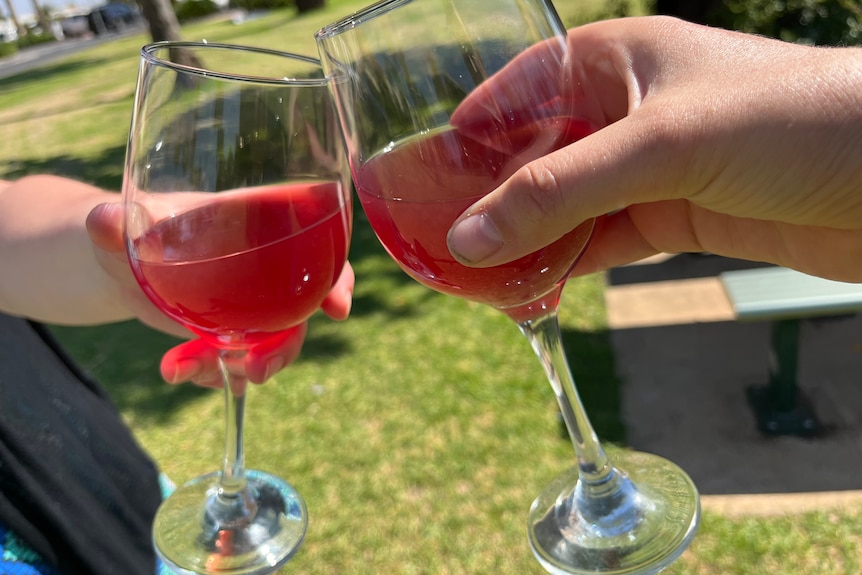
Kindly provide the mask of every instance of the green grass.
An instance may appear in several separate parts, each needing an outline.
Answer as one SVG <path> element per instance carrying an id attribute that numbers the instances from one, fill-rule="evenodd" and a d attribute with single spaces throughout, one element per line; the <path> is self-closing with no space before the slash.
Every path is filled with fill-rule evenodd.
<path id="1" fill-rule="evenodd" d="M 553 396 L 530 349 L 507 318 L 486 308 L 434 293 L 411 281 L 387 258 L 358 210 L 351 259 L 358 275 L 352 318 L 340 324 L 315 315 L 301 359 L 270 383 L 251 390 L 248 407 L 247 464 L 270 470 L 294 482 L 307 499 L 312 519 L 306 544 L 285 573 L 541 574 L 526 545 L 525 522 L 528 505 L 543 485 L 572 462 L 571 445 L 560 437 Z M 83 52 L 30 72 L 0 81 L 0 178 L 48 171 L 119 189 L 139 48 L 147 39 L 141 34 Z M 222 394 L 189 386 L 169 387 L 158 378 L 159 355 L 177 341 L 131 322 L 108 326 L 54 329 L 76 358 L 106 386 L 140 441 L 171 477 L 179 482 L 215 468 L 221 458 Z M 860 572 L 862 519 L 859 508 L 773 519 L 728 519 L 708 514 L 693 548 L 670 571 L 673 575 L 795 573 L 812 575 Z M 570 361 L 596 428 L 604 439 L 624 444 L 626 434 L 619 417 L 620 389 L 605 320 L 601 275 L 570 282 L 563 299 L 561 318 Z M 239 26 L 222 21 L 184 27 L 185 38 L 272 46 L 313 54 L 313 30 L 362 6 L 366 0 L 331 0 L 326 11 L 298 18 L 291 12 L 277 12 Z M 602 2 L 557 1 L 567 23 L 589 18 L 604 11 Z"/>

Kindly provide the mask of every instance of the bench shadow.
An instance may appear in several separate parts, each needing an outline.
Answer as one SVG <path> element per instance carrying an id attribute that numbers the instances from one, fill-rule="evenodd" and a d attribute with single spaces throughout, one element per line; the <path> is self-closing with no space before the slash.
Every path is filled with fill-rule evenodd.
<path id="1" fill-rule="evenodd" d="M 607 284 L 613 286 L 650 282 L 679 280 L 710 277 L 714 277 L 723 272 L 730 271 L 768 267 L 772 265 L 761 262 L 755 262 L 703 253 L 683 253 L 656 258 L 655 263 L 623 266 L 611 269 L 607 273 Z"/>
<path id="2" fill-rule="evenodd" d="M 756 418 L 747 400 L 746 389 L 769 382 L 771 356 L 769 323 L 728 321 L 615 329 L 610 334 L 622 390 L 622 410 L 628 446 L 667 457 L 687 470 L 703 494 L 740 494 L 838 491 L 862 489 L 862 417 L 858 416 L 862 393 L 857 374 L 862 373 L 862 317 L 856 314 L 806 320 L 801 321 L 798 363 L 798 387 L 811 402 L 818 418 L 829 432 L 810 437 L 794 435 L 765 435 L 758 430 Z M 768 265 L 711 256 L 685 254 L 652 264 L 630 266 L 609 272 L 609 285 L 715 276 L 720 272 Z"/>
<path id="3" fill-rule="evenodd" d="M 627 432 L 622 416 L 623 400 L 621 380 L 618 376 L 610 331 L 592 332 L 563 328 L 561 332 L 563 344 L 573 377 L 586 412 L 595 431 L 602 442 L 623 445 L 627 443 Z M 560 429 L 561 437 L 569 438 L 561 424 Z"/>

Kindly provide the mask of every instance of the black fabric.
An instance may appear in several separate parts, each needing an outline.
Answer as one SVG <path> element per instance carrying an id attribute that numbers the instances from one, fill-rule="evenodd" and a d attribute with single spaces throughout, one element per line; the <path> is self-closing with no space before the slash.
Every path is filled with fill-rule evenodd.
<path id="1" fill-rule="evenodd" d="M 94 575 L 154 575 L 156 566 L 150 535 L 151 522 L 160 499 L 157 468 L 135 440 L 116 409 L 97 382 L 78 371 L 42 326 L 0 314 L 0 520 L 63 573 Z"/>

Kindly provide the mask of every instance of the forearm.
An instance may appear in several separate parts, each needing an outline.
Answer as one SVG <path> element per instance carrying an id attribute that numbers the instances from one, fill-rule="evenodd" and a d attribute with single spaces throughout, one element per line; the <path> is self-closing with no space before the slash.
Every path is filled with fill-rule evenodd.
<path id="1" fill-rule="evenodd" d="M 0 311 L 51 323 L 77 325 L 97 324 L 122 320 L 132 317 L 116 284 L 98 263 L 85 226 L 87 215 L 97 204 L 119 200 L 119 196 L 73 180 L 51 176 L 33 176 L 0 185 L 0 307 Z"/>

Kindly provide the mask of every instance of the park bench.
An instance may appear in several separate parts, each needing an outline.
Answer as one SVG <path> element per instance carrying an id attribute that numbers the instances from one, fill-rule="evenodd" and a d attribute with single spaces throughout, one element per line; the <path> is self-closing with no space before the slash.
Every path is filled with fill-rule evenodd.
<path id="1" fill-rule="evenodd" d="M 799 389 L 797 378 L 800 322 L 807 318 L 845 315 L 862 310 L 862 285 L 828 280 L 781 267 L 767 267 L 723 272 L 718 276 L 733 307 L 737 321 L 771 321 L 770 374 L 767 384 L 747 388 L 748 399 L 757 420 L 758 428 L 764 433 L 774 435 L 815 435 L 823 430 L 809 401 Z"/>

